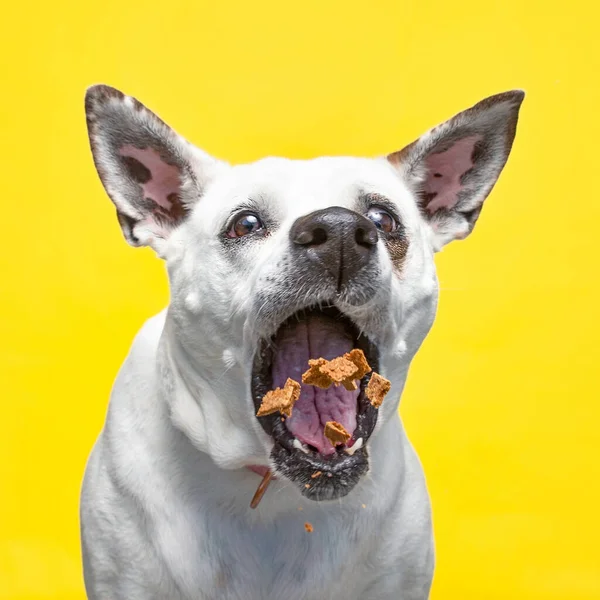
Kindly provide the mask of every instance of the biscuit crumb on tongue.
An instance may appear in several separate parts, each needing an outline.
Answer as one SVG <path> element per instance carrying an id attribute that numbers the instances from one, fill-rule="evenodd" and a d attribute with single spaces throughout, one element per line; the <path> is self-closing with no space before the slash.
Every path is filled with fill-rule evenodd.
<path id="1" fill-rule="evenodd" d="M 366 396 L 375 408 L 379 408 L 383 402 L 384 398 L 391 388 L 391 382 L 375 372 L 373 372 L 366 389 Z"/>
<path id="2" fill-rule="evenodd" d="M 334 421 L 328 421 L 325 426 L 324 433 L 325 437 L 327 437 L 333 446 L 344 444 L 351 438 L 351 434 L 339 423 Z"/>
<path id="3" fill-rule="evenodd" d="M 333 384 L 337 385 L 342 384 L 349 392 L 357 389 L 355 381 L 363 378 L 371 369 L 362 350 L 358 349 L 354 349 L 340 357 L 328 361 L 322 358 L 314 359 L 309 360 L 309 368 L 302 376 L 303 383 L 326 389 Z"/>
<path id="4" fill-rule="evenodd" d="M 315 386 L 326 390 L 333 382 L 331 378 L 328 374 L 321 372 L 321 367 L 327 365 L 328 361 L 322 358 L 317 359 L 309 359 L 309 368 L 302 376 L 302 382 L 306 384 Z"/>
<path id="5" fill-rule="evenodd" d="M 283 415 L 290 417 L 292 413 L 293 406 L 300 396 L 301 387 L 299 383 L 289 378 L 288 378 L 283 388 L 277 388 L 273 391 L 269 391 L 264 397 L 257 413 L 258 417 L 269 415 L 279 411 Z"/>

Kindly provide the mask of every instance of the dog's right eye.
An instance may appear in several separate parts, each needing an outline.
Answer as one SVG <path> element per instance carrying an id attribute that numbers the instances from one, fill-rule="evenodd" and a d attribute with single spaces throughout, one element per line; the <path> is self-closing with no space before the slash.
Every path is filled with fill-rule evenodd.
<path id="1" fill-rule="evenodd" d="M 227 237 L 232 239 L 239 238 L 264 230 L 264 225 L 258 216 L 253 213 L 246 212 L 235 217 L 231 225 L 226 234 Z"/>

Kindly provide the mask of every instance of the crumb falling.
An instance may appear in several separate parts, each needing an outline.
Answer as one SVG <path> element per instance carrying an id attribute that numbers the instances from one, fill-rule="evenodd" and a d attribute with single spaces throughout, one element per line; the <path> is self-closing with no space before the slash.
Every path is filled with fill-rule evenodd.
<path id="1" fill-rule="evenodd" d="M 306 532 L 311 533 L 312 533 L 314 529 L 311 523 L 306 522 L 304 525 Z"/>
<path id="2" fill-rule="evenodd" d="M 373 372 L 366 389 L 366 396 L 375 408 L 379 408 L 383 402 L 384 398 L 391 388 L 391 382 L 377 373 Z"/>
<path id="3" fill-rule="evenodd" d="M 314 479 L 319 477 L 323 474 L 322 473 L 321 471 L 317 471 L 311 475 L 311 478 Z"/>

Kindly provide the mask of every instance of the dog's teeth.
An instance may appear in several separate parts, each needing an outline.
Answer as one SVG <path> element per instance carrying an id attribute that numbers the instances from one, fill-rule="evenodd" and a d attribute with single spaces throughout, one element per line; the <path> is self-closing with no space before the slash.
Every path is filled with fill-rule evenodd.
<path id="1" fill-rule="evenodd" d="M 296 438 L 294 438 L 293 445 L 296 448 L 300 450 L 306 454 L 310 453 L 309 452 L 308 448 L 307 448 Z"/>
<path id="2" fill-rule="evenodd" d="M 346 448 L 343 450 L 350 455 L 352 455 L 363 446 L 363 438 L 359 438 L 353 445 L 352 447 Z"/>

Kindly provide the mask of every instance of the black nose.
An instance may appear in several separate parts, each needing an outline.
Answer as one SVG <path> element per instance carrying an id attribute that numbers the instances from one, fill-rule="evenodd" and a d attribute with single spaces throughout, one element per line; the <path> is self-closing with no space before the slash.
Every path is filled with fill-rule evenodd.
<path id="1" fill-rule="evenodd" d="M 332 207 L 327 209 L 316 211 L 298 219 L 291 228 L 290 237 L 295 247 L 315 263 L 319 264 L 337 280 L 338 291 L 355 277 L 374 257 L 379 234 L 372 221 L 357 213 L 341 207 Z"/>

